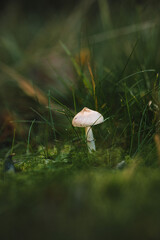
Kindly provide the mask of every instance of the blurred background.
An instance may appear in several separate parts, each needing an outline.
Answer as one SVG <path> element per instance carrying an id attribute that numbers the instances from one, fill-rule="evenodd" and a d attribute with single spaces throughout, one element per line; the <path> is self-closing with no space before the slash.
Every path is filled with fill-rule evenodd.
<path id="1" fill-rule="evenodd" d="M 98 110 L 106 117 L 115 115 L 112 121 L 102 129 L 101 134 L 109 144 L 113 134 L 113 128 L 118 127 L 120 131 L 118 136 L 123 135 L 123 140 L 116 142 L 127 148 L 128 135 L 130 135 L 130 128 L 134 126 L 135 131 L 138 130 L 141 115 L 148 101 L 153 99 L 152 91 L 159 68 L 159 57 L 160 53 L 159 40 L 159 1 L 116 1 L 98 0 L 76 1 L 72 0 L 66 1 L 15 1 L 1 1 L 0 28 L 0 138 L 1 147 L 11 144 L 15 130 L 17 141 L 24 141 L 27 137 L 30 125 L 34 119 L 37 123 L 32 130 L 35 135 L 35 143 L 41 143 L 43 135 L 44 124 L 38 124 L 38 121 L 46 123 L 43 118 L 50 120 L 49 115 L 52 110 L 53 119 L 58 138 L 64 138 L 64 129 L 70 129 L 70 123 L 67 118 L 71 119 L 74 114 L 85 106 Z M 65 105 L 71 112 L 66 116 L 58 111 L 64 110 Z M 124 126 L 130 121 L 129 129 L 124 132 Z M 149 116 L 143 134 L 150 124 Z M 127 101 L 131 113 L 128 115 Z M 127 83 L 123 84 L 125 76 Z"/>
<path id="2" fill-rule="evenodd" d="M 79 1 L 73 0 L 64 1 L 60 0 L 8 1 L 2 0 L 0 11 L 0 180 L 0 231 L 1 239 L 54 239 L 71 239 L 75 240 L 102 239 L 160 239 L 160 190 L 160 175 L 159 171 L 160 161 L 160 99 L 160 83 L 159 79 L 160 59 L 160 2 L 155 0 L 83 0 Z M 99 111 L 106 120 L 103 124 L 93 127 L 97 151 L 89 155 L 85 142 L 84 129 L 73 128 L 71 122 L 74 115 L 84 107 Z M 9 166 L 16 168 L 16 174 L 9 174 L 3 166 Z"/>

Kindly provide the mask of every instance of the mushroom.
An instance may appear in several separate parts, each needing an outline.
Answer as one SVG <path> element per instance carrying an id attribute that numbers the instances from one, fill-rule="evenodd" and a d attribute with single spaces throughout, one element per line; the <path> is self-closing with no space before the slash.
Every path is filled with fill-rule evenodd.
<path id="1" fill-rule="evenodd" d="M 87 142 L 89 152 L 95 151 L 96 150 L 94 136 L 93 138 L 92 126 L 99 124 L 105 121 L 102 115 L 98 112 L 90 109 L 86 107 L 85 107 L 77 114 L 76 114 L 72 121 L 72 125 L 75 127 L 84 127 L 85 129 L 85 131 Z"/>

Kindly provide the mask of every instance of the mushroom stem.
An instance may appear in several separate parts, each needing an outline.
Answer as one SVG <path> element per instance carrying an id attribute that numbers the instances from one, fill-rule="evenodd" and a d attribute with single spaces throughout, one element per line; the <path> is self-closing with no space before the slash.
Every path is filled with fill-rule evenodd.
<path id="1" fill-rule="evenodd" d="M 85 131 L 87 143 L 88 149 L 90 153 L 94 150 L 95 152 L 96 150 L 95 143 L 93 135 L 92 128 L 90 127 L 85 127 Z"/>

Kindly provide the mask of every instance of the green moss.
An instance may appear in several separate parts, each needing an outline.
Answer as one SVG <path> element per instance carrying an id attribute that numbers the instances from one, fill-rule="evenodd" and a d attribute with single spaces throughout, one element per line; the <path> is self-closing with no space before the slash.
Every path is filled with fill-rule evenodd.
<path id="1" fill-rule="evenodd" d="M 155 170 L 136 167 L 132 165 L 121 171 L 111 171 L 108 169 L 96 167 L 89 169 L 78 169 L 59 167 L 60 168 L 45 169 L 41 167 L 35 171 L 23 171 L 13 175 L 6 175 L 4 179 L 0 181 L 0 203 L 1 223 L 1 231 L 0 236 L 10 236 L 10 232 L 20 235 L 25 228 L 29 236 L 27 229 L 35 233 L 37 228 L 41 228 L 41 230 L 37 235 L 36 239 L 43 237 L 49 238 L 56 235 L 63 239 L 64 234 L 70 239 L 74 239 L 78 235 L 77 239 L 81 239 L 85 236 L 93 239 L 102 238 L 108 236 L 113 239 L 117 239 L 120 235 L 127 239 L 132 232 L 133 238 L 140 239 L 150 236 L 152 240 L 159 236 L 159 228 L 160 220 L 159 216 L 160 186 L 160 169 Z M 10 231 L 6 232 L 6 226 L 7 221 L 10 225 Z M 32 225 L 28 226 L 29 219 L 31 219 Z"/>

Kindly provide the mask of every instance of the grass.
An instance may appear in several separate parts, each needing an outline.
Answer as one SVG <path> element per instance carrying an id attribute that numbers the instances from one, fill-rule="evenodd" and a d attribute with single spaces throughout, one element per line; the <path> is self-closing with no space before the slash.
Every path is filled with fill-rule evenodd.
<path id="1" fill-rule="evenodd" d="M 0 222 L 1 229 L 0 234 L 2 239 L 20 238 L 27 239 L 90 239 L 159 239 L 160 234 L 159 230 L 160 218 L 159 207 L 160 193 L 159 189 L 160 181 L 159 166 L 160 162 L 159 117 L 159 37 L 160 33 L 158 25 L 159 15 L 158 9 L 149 5 L 132 3 L 132 9 L 122 5 L 110 4 L 105 0 L 81 2 L 73 11 L 62 11 L 46 16 L 31 12 L 27 15 L 22 16 L 20 8 L 6 8 L 0 19 L 1 30 L 0 45 L 1 60 L 0 65 L 1 86 L 0 91 L 1 110 L 0 123 Z M 99 111 L 106 119 L 104 123 L 93 127 L 97 151 L 91 154 L 88 153 L 84 135 L 84 129 L 72 127 L 72 117 L 85 106 Z M 3 171 L 4 163 L 8 155 L 15 153 L 13 160 L 16 170 L 15 175 Z"/>

